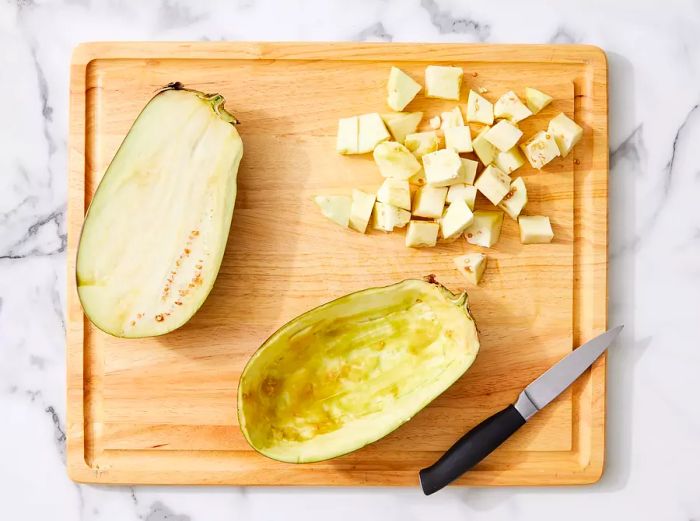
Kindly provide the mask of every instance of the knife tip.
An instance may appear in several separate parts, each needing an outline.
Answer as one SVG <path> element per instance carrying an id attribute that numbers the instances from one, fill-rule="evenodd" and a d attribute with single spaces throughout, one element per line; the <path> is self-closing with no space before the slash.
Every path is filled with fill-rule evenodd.
<path id="1" fill-rule="evenodd" d="M 624 324 L 621 324 L 613 328 L 608 331 L 611 335 L 616 336 L 624 329 Z"/>

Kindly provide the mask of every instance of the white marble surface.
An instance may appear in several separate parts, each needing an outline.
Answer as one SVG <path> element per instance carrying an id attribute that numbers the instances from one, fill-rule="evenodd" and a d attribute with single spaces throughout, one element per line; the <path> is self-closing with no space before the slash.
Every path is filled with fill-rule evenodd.
<path id="1" fill-rule="evenodd" d="M 700 317 L 700 168 L 696 154 L 700 141 L 700 9 L 699 1 L 633 2 L 574 1 L 557 3 L 540 0 L 479 3 L 427 0 L 297 1 L 188 1 L 5 0 L 0 3 L 0 315 L 0 518 L 9 520 L 210 521 L 241 519 L 476 519 L 655 519 L 687 521 L 700 519 L 700 346 L 698 331 Z M 609 388 L 607 468 L 601 483 L 592 486 L 551 489 L 454 489 L 426 500 L 417 489 L 274 489 L 77 486 L 65 474 L 64 324 L 67 97 L 71 47 L 84 40 L 129 40 L 355 40 L 484 42 L 583 42 L 599 45 L 608 52 L 610 68 L 610 323 L 628 326 L 609 360 Z"/>

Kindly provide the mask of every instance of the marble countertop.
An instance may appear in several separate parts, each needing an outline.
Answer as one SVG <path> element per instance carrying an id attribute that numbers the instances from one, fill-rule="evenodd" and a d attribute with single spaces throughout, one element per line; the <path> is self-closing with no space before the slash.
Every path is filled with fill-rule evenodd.
<path id="1" fill-rule="evenodd" d="M 700 140 L 700 3 L 696 0 L 670 0 L 666 3 L 581 1 L 555 3 L 544 0 L 485 2 L 471 6 L 456 0 L 359 0 L 355 2 L 249 0 L 129 2 L 125 0 L 7 0 L 0 4 L 0 381 L 0 409 L 5 423 L 0 432 L 0 516 L 7 520 L 210 521 L 241 519 L 358 519 L 371 520 L 478 519 L 663 519 L 667 521 L 700 519 L 700 411 L 698 385 L 700 354 L 697 329 L 700 319 L 700 164 L 693 154 Z M 610 60 L 610 244 L 609 323 L 627 325 L 609 360 L 606 471 L 601 481 L 593 486 L 552 488 L 450 489 L 428 500 L 416 489 L 317 489 L 82 486 L 70 482 L 65 473 L 65 372 L 64 349 L 66 165 L 69 63 L 73 45 L 91 40 L 352 40 L 461 42 L 592 43 L 605 49 Z"/>

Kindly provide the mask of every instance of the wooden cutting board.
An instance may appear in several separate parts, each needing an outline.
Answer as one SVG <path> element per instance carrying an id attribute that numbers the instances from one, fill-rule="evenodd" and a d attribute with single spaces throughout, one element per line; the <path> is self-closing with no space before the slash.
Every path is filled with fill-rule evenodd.
<path id="1" fill-rule="evenodd" d="M 109 483 L 297 485 L 418 485 L 417 470 L 433 461 L 469 428 L 514 400 L 524 386 L 576 346 L 606 329 L 607 297 L 607 67 L 604 52 L 590 46 L 553 46 L 315 43 L 89 43 L 75 49 L 71 77 L 68 255 L 68 471 L 75 481 Z M 331 461 L 302 465 L 282 464 L 251 451 L 236 424 L 236 390 L 240 373 L 250 355 L 271 333 L 298 314 L 342 294 L 432 273 L 453 291 L 464 286 L 451 258 L 467 251 L 486 251 L 490 259 L 481 286 L 470 289 L 471 306 L 480 330 L 482 349 L 469 373 L 409 422 L 382 440 L 352 454 Z M 226 96 L 227 108 L 243 122 L 238 128 L 245 146 L 232 229 L 219 278 L 205 305 L 185 327 L 161 338 L 120 341 L 97 330 L 84 317 L 77 296 L 74 277 L 76 249 L 84 214 L 99 181 L 129 127 L 157 88 L 173 81 Z M 489 250 L 468 246 L 463 240 L 420 251 L 403 247 L 403 232 L 358 234 L 324 219 L 311 201 L 314 194 L 349 193 L 352 186 L 374 191 L 382 181 L 370 156 L 340 156 L 334 150 L 337 118 L 385 109 L 385 83 L 391 64 L 422 80 L 426 64 L 459 65 L 465 69 L 461 105 L 465 105 L 467 89 L 483 87 L 492 102 L 509 88 L 522 95 L 526 86 L 538 87 L 556 98 L 543 112 L 522 122 L 526 137 L 547 126 L 548 120 L 562 110 L 585 128 L 584 139 L 567 158 L 554 160 L 541 174 L 527 166 L 515 172 L 526 179 L 530 200 L 526 212 L 551 216 L 556 239 L 550 245 L 520 245 L 516 223 L 506 218 L 498 246 Z M 605 358 L 601 359 L 566 392 L 481 464 L 458 481 L 461 485 L 542 485 L 591 483 L 601 476 L 604 452 Z M 408 109 L 425 111 L 424 127 L 429 117 L 454 107 L 455 103 L 418 96 Z M 477 207 L 489 208 L 489 202 L 479 196 Z"/>

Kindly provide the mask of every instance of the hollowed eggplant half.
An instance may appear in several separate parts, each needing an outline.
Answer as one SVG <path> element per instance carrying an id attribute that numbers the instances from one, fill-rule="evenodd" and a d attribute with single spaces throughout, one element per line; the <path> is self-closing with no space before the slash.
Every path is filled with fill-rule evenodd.
<path id="1" fill-rule="evenodd" d="M 312 310 L 290 321 L 270 337 L 250 359 L 241 376 L 238 392 L 238 411 L 240 427 L 250 445 L 265 456 L 285 462 L 302 463 L 329 459 L 358 449 L 387 435 L 408 420 L 456 381 L 473 363 L 479 348 L 477 329 L 468 307 L 466 293 L 456 295 L 434 281 L 406 280 L 387 287 L 372 288 L 347 295 Z"/>

